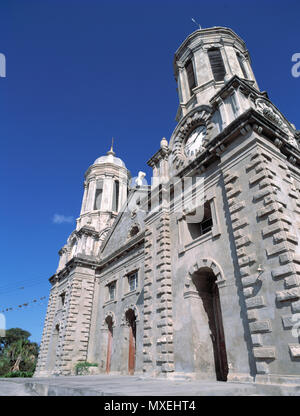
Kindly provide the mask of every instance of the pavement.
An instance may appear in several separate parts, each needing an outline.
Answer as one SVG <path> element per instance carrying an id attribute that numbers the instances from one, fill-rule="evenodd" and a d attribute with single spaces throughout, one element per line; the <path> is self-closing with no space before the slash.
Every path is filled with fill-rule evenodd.
<path id="1" fill-rule="evenodd" d="M 33 391 L 28 391 L 27 386 L 26 388 L 25 383 L 16 382 L 12 382 L 11 380 L 7 381 L 7 379 L 0 379 L 0 396 L 37 396 L 38 394 Z"/>
<path id="2" fill-rule="evenodd" d="M 284 395 L 295 396 L 300 396 L 300 386 L 296 386 L 292 387 L 283 385 L 265 385 L 253 383 L 247 383 L 189 380 L 176 380 L 137 376 L 103 375 L 96 375 L 92 376 L 64 376 L 44 378 L 18 378 L 8 379 L 0 378 L 0 396 L 280 396 Z"/>

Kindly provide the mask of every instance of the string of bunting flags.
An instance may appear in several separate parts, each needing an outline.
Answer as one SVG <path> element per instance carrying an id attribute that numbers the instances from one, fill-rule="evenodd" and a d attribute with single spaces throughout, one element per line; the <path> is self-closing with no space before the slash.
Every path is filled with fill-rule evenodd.
<path id="1" fill-rule="evenodd" d="M 25 307 L 28 307 L 33 304 L 37 304 L 40 300 L 41 301 L 40 303 L 41 305 L 46 298 L 47 298 L 46 296 L 42 296 L 42 297 L 31 300 L 33 301 L 27 302 L 26 302 L 15 307 L 11 307 L 5 308 L 1 310 L 0 309 L 0 313 L 2 313 L 12 311 L 19 310 Z"/>

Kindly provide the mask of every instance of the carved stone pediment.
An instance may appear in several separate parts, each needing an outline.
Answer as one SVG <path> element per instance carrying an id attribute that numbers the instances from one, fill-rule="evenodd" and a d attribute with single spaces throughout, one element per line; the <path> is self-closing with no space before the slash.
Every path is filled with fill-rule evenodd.
<path id="1" fill-rule="evenodd" d="M 183 167 L 187 164 L 189 160 L 186 156 L 184 152 L 184 144 L 186 140 L 189 135 L 194 129 L 200 125 L 205 125 L 206 127 L 207 133 L 202 146 L 198 153 L 200 154 L 206 147 L 209 141 L 210 135 L 210 131 L 213 127 L 211 120 L 212 114 L 208 107 L 204 108 L 200 108 L 191 115 L 182 121 L 175 134 L 172 149 L 172 162 L 177 170 Z"/>
<path id="2" fill-rule="evenodd" d="M 279 111 L 276 107 L 266 100 L 262 99 L 263 98 L 258 98 L 255 103 L 258 111 L 262 114 L 269 120 L 278 127 L 285 133 L 288 135 L 288 142 L 295 147 L 298 148 L 298 144 L 295 138 L 295 132 Z"/>

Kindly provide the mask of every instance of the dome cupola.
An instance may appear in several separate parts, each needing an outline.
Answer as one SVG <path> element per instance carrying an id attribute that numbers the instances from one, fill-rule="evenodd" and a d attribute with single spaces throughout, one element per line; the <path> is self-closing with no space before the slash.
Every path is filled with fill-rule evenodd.
<path id="1" fill-rule="evenodd" d="M 96 229 L 102 228 L 103 224 L 108 222 L 117 215 L 126 201 L 127 197 L 128 182 L 130 174 L 126 167 L 124 162 L 120 158 L 116 157 L 112 144 L 110 149 L 105 156 L 98 157 L 95 161 L 88 169 L 85 174 L 84 193 L 80 217 L 77 226 L 79 228 L 86 224 L 90 224 Z"/>

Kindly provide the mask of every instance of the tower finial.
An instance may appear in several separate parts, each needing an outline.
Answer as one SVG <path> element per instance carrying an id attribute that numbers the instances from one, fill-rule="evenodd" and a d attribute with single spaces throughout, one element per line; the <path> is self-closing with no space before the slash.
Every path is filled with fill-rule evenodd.
<path id="1" fill-rule="evenodd" d="M 110 150 L 107 152 L 107 155 L 111 155 L 109 154 L 115 155 L 115 151 L 114 153 L 113 148 L 114 139 L 112 136 L 112 142 Z"/>

